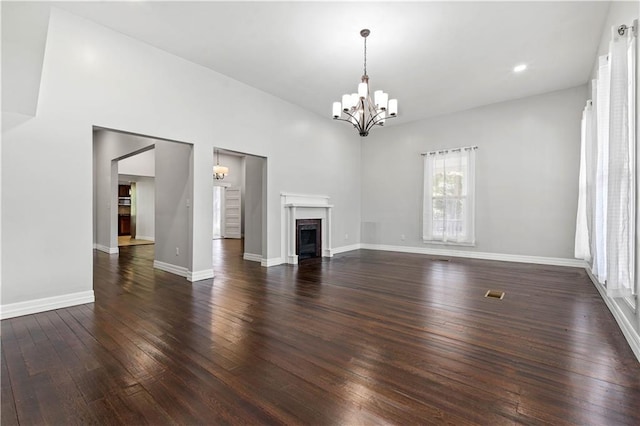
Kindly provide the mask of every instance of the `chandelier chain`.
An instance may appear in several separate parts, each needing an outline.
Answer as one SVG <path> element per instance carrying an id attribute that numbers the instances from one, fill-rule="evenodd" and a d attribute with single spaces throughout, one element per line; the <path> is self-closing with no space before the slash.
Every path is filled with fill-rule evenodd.
<path id="1" fill-rule="evenodd" d="M 367 37 L 364 37 L 364 74 L 366 77 L 367 73 Z"/>

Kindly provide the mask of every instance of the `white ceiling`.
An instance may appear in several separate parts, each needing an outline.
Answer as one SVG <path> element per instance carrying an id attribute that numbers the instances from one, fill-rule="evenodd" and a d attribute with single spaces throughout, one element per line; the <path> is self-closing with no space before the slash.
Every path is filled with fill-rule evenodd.
<path id="1" fill-rule="evenodd" d="M 330 116 L 332 102 L 340 99 L 341 94 L 355 92 L 362 72 L 362 39 L 358 32 L 363 28 L 371 29 L 368 45 L 368 72 L 372 89 L 382 89 L 399 100 L 399 123 L 585 84 L 591 72 L 609 6 L 607 2 L 253 2 L 72 2 L 51 4 L 206 67 L 325 116 Z M 526 73 L 514 74 L 511 69 L 518 63 L 528 63 Z"/>

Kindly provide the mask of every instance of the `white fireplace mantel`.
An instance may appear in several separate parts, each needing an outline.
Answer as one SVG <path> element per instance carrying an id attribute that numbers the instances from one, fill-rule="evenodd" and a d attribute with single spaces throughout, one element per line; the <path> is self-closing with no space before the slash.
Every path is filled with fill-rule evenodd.
<path id="1" fill-rule="evenodd" d="M 282 218 L 281 222 L 282 236 L 281 244 L 282 250 L 282 257 L 287 264 L 298 264 L 298 258 L 296 251 L 296 220 L 301 219 L 321 219 L 322 247 L 322 257 L 331 257 L 331 210 L 333 205 L 329 204 L 329 197 L 320 195 L 310 195 L 286 193 L 281 193 Z"/>

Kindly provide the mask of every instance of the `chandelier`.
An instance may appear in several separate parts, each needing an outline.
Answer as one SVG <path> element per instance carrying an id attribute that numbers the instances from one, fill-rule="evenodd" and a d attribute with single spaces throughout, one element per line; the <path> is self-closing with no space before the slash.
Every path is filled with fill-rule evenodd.
<path id="1" fill-rule="evenodd" d="M 228 173 L 229 170 L 228 167 L 222 166 L 220 166 L 219 161 L 219 150 L 216 151 L 217 157 L 217 162 L 216 166 L 214 166 L 213 170 L 215 179 L 218 180 L 224 179 L 224 178 Z"/>
<path id="2" fill-rule="evenodd" d="M 380 90 L 374 91 L 374 99 L 372 100 L 370 96 L 369 85 L 369 76 L 367 75 L 366 60 L 366 44 L 367 38 L 370 34 L 370 29 L 361 29 L 360 34 L 364 39 L 364 73 L 361 78 L 361 82 L 358 86 L 358 92 L 351 94 L 344 94 L 342 97 L 342 102 L 333 102 L 333 119 L 351 123 L 358 132 L 361 137 L 366 137 L 373 126 L 383 126 L 387 118 L 393 118 L 397 116 L 397 112 L 398 104 L 397 99 L 388 99 L 388 94 Z"/>

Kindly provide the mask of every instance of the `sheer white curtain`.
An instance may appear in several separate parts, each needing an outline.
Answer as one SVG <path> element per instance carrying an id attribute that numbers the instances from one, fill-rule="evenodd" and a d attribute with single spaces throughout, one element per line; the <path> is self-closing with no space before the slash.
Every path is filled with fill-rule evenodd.
<path id="1" fill-rule="evenodd" d="M 424 154 L 424 186 L 423 209 L 423 241 L 428 242 L 436 242 L 471 245 L 475 244 L 475 147 L 463 148 L 433 152 Z"/>
<path id="2" fill-rule="evenodd" d="M 596 177 L 595 232 L 595 236 L 598 255 L 594 263 L 594 274 L 603 284 L 606 280 L 607 275 L 606 264 L 607 252 L 606 241 L 607 219 L 606 213 L 607 209 L 608 168 L 609 110 L 610 77 L 609 62 L 607 56 L 603 56 L 599 58 L 599 66 L 597 84 L 597 102 L 596 106 L 597 116 L 597 154 Z"/>
<path id="3" fill-rule="evenodd" d="M 634 247 L 635 195 L 635 38 L 629 29 L 621 36 L 614 27 L 610 50 L 610 99 L 608 171 L 606 244 L 607 248 L 607 294 L 612 297 L 632 296 L 634 287 L 633 278 L 635 254 Z"/>
<path id="4" fill-rule="evenodd" d="M 582 114 L 581 129 L 581 141 L 580 160 L 578 194 L 578 205 L 576 221 L 575 248 L 575 257 L 587 260 L 591 259 L 589 240 L 589 232 L 587 216 L 587 163 L 586 159 L 588 147 L 587 146 L 587 140 L 588 134 L 587 130 L 591 124 L 591 102 L 588 102 Z"/>
<path id="5" fill-rule="evenodd" d="M 593 83 L 592 106 L 588 103 L 583 114 L 578 213 L 576 227 L 576 257 L 591 260 L 592 271 L 599 281 L 605 285 L 609 297 L 626 297 L 634 294 L 635 224 L 635 153 L 636 61 L 636 39 L 629 29 L 621 36 L 614 26 L 609 55 L 599 58 L 598 77 Z"/>
<path id="6" fill-rule="evenodd" d="M 596 237 L 597 225 L 601 219 L 597 220 L 597 215 L 602 213 L 597 204 L 598 194 L 601 189 L 598 185 L 598 147 L 597 104 L 598 81 L 594 79 L 592 82 L 592 101 L 587 103 L 590 111 L 585 117 L 587 122 L 585 128 L 586 135 L 585 139 L 586 147 L 586 166 L 587 188 L 586 206 L 587 212 L 587 220 L 592 270 L 593 274 L 598 278 L 597 264 L 602 252 L 602 248 L 598 246 Z"/>

